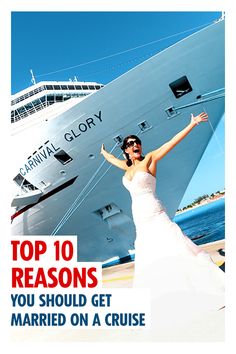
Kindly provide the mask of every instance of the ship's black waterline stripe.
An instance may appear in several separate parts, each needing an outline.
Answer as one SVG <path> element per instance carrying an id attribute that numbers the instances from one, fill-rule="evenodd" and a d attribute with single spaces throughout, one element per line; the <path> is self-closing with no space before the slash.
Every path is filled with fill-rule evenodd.
<path id="1" fill-rule="evenodd" d="M 13 221 L 13 219 L 26 211 L 32 207 L 45 200 L 55 194 L 59 192 L 68 187 L 74 183 L 78 176 L 75 177 L 69 180 L 63 184 L 57 187 L 41 197 L 39 199 L 37 202 L 37 203 L 27 205 L 21 209 L 11 216 L 11 220 Z"/>

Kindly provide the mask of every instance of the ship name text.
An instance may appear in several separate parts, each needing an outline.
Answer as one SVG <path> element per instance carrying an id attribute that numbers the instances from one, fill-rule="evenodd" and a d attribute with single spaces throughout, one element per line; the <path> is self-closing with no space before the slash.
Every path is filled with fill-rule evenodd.
<path id="1" fill-rule="evenodd" d="M 49 143 L 49 141 L 47 141 L 47 145 L 45 142 L 45 146 L 41 146 L 39 150 L 32 155 L 24 165 L 25 166 L 20 168 L 20 173 L 23 177 L 27 174 L 49 157 L 54 154 L 62 148 L 59 147 L 52 144 L 54 143 Z M 90 117 L 81 122 L 74 128 L 64 134 L 64 138 L 67 142 L 71 142 L 75 139 L 81 136 L 81 135 L 97 125 L 97 124 L 102 122 L 102 112 L 100 111 L 99 110 L 98 114 L 93 114 L 93 117 Z"/>
<path id="2" fill-rule="evenodd" d="M 90 117 L 85 120 L 84 122 L 80 122 L 77 126 L 64 134 L 64 139 L 69 142 L 70 142 L 79 137 L 90 129 L 94 127 L 95 127 L 98 122 L 102 123 L 102 114 L 100 110 L 98 114 L 94 114 L 94 118 Z"/>
<path id="3" fill-rule="evenodd" d="M 42 162 L 50 156 L 56 154 L 54 153 L 60 150 L 60 147 L 56 147 L 51 143 L 46 146 L 38 151 L 38 153 L 37 153 L 30 158 L 24 166 L 25 167 L 20 168 L 20 172 L 22 176 L 24 176 L 31 171 L 36 167 Z"/>

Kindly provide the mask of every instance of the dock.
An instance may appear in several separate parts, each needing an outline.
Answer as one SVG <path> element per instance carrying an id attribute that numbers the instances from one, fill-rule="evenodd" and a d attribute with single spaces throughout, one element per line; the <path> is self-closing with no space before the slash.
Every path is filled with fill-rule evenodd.
<path id="1" fill-rule="evenodd" d="M 124 287 L 128 288 L 132 287 L 132 285 L 134 274 L 134 261 L 128 263 L 116 265 L 108 268 L 103 269 L 103 287 L 111 288 L 115 288 Z M 225 257 L 224 253 L 225 244 L 225 240 L 221 240 L 198 246 L 209 253 L 214 263 L 219 266 L 223 270 L 225 270 Z"/>

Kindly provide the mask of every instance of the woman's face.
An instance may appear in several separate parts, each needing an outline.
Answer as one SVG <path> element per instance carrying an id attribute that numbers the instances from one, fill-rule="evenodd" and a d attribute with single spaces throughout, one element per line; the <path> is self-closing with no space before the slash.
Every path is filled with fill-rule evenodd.
<path id="1" fill-rule="evenodd" d="M 140 159 L 142 155 L 142 147 L 140 143 L 141 142 L 134 138 L 129 138 L 126 144 L 126 147 L 125 152 L 129 154 L 131 160 L 134 159 Z"/>

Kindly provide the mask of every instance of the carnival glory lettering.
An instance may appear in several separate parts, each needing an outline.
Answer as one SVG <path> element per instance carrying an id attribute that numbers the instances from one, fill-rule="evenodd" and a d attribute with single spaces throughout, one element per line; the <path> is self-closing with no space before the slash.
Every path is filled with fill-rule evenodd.
<path id="1" fill-rule="evenodd" d="M 81 135 L 82 134 L 86 132 L 93 127 L 95 127 L 97 122 L 102 122 L 101 112 L 100 110 L 98 114 L 94 114 L 94 118 L 87 118 L 84 122 L 80 122 L 76 127 L 77 128 L 72 129 L 64 134 L 64 137 L 66 141 L 70 142 L 76 138 L 80 137 Z"/>
<path id="2" fill-rule="evenodd" d="M 53 145 L 55 144 L 47 142 L 44 147 L 42 145 L 39 149 L 39 151 L 34 153 L 32 157 L 30 157 L 23 167 L 20 168 L 20 175 L 24 176 L 35 168 L 45 160 L 52 155 L 62 149 L 58 146 Z M 71 142 L 75 139 L 81 136 L 82 134 L 87 132 L 94 127 L 96 127 L 97 123 L 102 122 L 102 113 L 100 110 L 97 114 L 93 114 L 93 117 L 90 117 L 79 123 L 72 129 L 64 134 L 64 138 L 67 142 Z"/>

